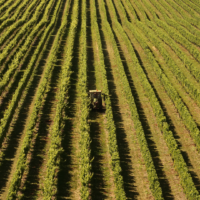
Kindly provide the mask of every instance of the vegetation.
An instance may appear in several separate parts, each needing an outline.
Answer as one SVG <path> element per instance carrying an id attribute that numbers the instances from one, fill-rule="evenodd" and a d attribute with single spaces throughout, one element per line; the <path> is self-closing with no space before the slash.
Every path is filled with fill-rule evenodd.
<path id="1" fill-rule="evenodd" d="M 0 0 L 0 96 L 0 172 L 2 176 L 0 180 L 1 199 L 62 199 L 66 198 L 75 199 L 95 199 L 97 196 L 102 199 L 185 199 L 195 200 L 200 199 L 200 174 L 199 170 L 200 162 L 200 119 L 199 115 L 200 109 L 200 74 L 199 33 L 200 5 L 197 0 L 162 0 L 158 1 L 154 0 L 77 0 L 73 1 L 55 0 L 38 0 L 26 1 Z M 96 88 L 104 92 L 103 110 L 92 110 L 89 105 L 88 91 Z"/>

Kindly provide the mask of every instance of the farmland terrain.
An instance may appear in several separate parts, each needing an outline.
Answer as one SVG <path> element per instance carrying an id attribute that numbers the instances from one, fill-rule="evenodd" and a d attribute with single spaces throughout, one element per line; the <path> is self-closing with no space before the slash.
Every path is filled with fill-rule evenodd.
<path id="1" fill-rule="evenodd" d="M 58 199 L 96 199 L 133 199 L 200 200 L 200 64 L 200 4 L 198 0 L 23 0 L 0 0 L 0 175 L 0 199 L 4 200 L 21 199 L 39 199 L 43 200 Z M 88 90 L 101 90 L 105 95 L 102 110 L 91 110 Z"/>

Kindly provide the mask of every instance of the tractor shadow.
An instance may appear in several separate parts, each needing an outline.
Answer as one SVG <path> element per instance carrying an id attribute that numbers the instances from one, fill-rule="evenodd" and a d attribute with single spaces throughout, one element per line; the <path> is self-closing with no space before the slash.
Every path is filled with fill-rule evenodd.
<path id="1" fill-rule="evenodd" d="M 104 149 L 102 149 L 102 144 L 101 138 L 102 138 L 101 134 L 102 134 L 101 126 L 103 126 L 103 122 L 100 122 L 101 119 L 102 121 L 101 113 L 98 112 L 100 111 L 91 111 L 90 114 L 89 118 L 90 128 L 91 146 L 91 157 L 95 159 L 93 160 L 92 164 L 92 168 L 93 176 L 91 180 L 91 198 L 94 199 L 106 199 L 107 197 L 105 187 L 106 187 L 103 174 L 103 166 L 102 162 L 105 162 L 104 157 L 102 155 L 104 151 Z"/>

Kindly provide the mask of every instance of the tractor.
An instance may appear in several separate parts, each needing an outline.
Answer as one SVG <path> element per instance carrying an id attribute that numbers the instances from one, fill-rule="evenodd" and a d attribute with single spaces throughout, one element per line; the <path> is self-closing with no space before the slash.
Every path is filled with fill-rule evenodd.
<path id="1" fill-rule="evenodd" d="M 102 90 L 89 90 L 90 106 L 93 110 L 102 110 L 103 106 L 102 101 L 102 96 L 103 98 L 105 103 L 105 94 L 102 93 Z"/>

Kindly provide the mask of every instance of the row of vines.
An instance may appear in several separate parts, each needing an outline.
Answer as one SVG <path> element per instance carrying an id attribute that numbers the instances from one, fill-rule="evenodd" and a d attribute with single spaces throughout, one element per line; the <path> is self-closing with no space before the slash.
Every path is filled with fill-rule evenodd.
<path id="1" fill-rule="evenodd" d="M 199 189 L 200 175 L 198 171 L 199 166 L 190 164 L 190 158 L 200 154 L 200 119 L 197 114 L 200 104 L 200 91 L 199 87 L 200 79 L 200 3 L 196 0 L 150 0 L 31 0 L 17 1 L 9 0 L 0 0 L 0 150 L 0 173 L 7 172 L 4 178 L 0 179 L 1 199 L 16 199 L 28 198 L 24 192 L 29 190 L 25 187 L 31 179 L 31 168 L 36 168 L 32 162 L 33 158 L 33 151 L 37 152 L 36 141 L 43 140 L 41 136 L 45 130 L 47 138 L 43 144 L 46 151 L 41 162 L 42 169 L 37 169 L 35 177 L 38 183 L 33 193 L 34 198 L 50 200 L 59 198 L 96 199 L 94 189 L 99 188 L 102 199 L 106 198 L 105 191 L 110 192 L 113 199 L 142 198 L 143 194 L 138 188 L 143 184 L 147 185 L 151 192 L 150 196 L 155 199 L 166 199 L 169 192 L 174 199 L 180 194 L 171 192 L 172 182 L 165 181 L 168 192 L 163 185 L 163 177 L 159 171 L 166 171 L 165 167 L 155 162 L 160 159 L 159 149 L 155 141 L 160 140 L 155 132 L 150 140 L 148 133 L 159 129 L 166 147 L 166 154 L 171 158 L 173 167 L 177 174 L 177 179 L 183 192 L 180 198 L 194 200 L 200 199 Z M 98 76 L 103 88 L 96 88 L 102 90 L 105 95 L 104 110 L 96 115 L 90 115 L 91 111 L 88 93 L 90 83 L 95 77 L 90 77 L 92 66 Z M 99 156 L 100 161 L 91 155 L 98 155 L 99 151 L 93 154 L 93 140 L 98 132 L 103 135 L 107 149 L 103 145 L 97 148 L 108 154 L 109 162 L 105 161 L 106 156 Z M 185 134 L 178 129 L 177 121 L 179 121 L 189 136 L 193 146 L 183 149 L 187 142 L 179 139 L 176 135 Z M 168 105 L 162 98 L 162 93 L 157 90 L 156 81 L 162 86 L 162 90 L 172 104 L 176 114 L 175 123 L 172 119 L 175 113 L 168 113 Z M 131 173 L 124 172 L 122 146 L 126 152 L 135 152 L 130 157 L 129 165 Z M 105 175 L 99 170 L 96 176 L 94 160 L 104 166 L 108 166 L 109 175 Z M 25 110 L 29 117 L 21 119 L 24 125 L 19 129 L 20 135 L 14 136 L 20 117 Z M 120 136 L 124 134 L 127 138 L 127 134 L 135 135 L 135 141 L 128 141 L 126 148 L 124 140 L 119 141 Z M 13 137 L 17 137 L 16 149 L 12 152 L 13 158 L 9 157 L 9 146 L 14 141 Z M 137 174 L 134 169 L 144 166 L 147 178 L 144 174 Z M 56 84 L 52 84 L 56 66 L 59 79 Z M 155 117 L 155 124 L 150 124 L 150 128 L 146 128 L 144 124 L 148 125 L 150 116 Z M 140 85 L 145 95 L 137 95 L 139 89 L 133 90 L 136 85 Z M 143 161 L 138 164 L 132 162 L 134 155 Z M 141 111 L 147 104 L 141 100 L 144 96 L 148 101 L 148 107 Z M 122 110 L 121 98 L 127 108 L 126 112 Z M 6 161 L 12 160 L 11 166 L 6 170 Z M 63 176 L 61 182 L 62 171 L 67 169 L 67 177 Z M 52 105 L 47 114 L 43 112 L 48 105 Z M 118 112 L 123 117 L 119 120 L 114 114 Z M 65 137 L 69 140 L 68 147 L 64 146 Z M 137 144 L 141 159 L 133 146 Z M 110 185 L 102 184 L 106 179 L 110 179 Z M 191 100 L 197 111 L 193 110 L 188 98 Z M 24 108 L 25 101 L 30 101 L 29 107 Z M 136 132 L 126 132 L 128 126 Z M 125 95 L 113 97 L 114 92 Z M 42 132 L 38 127 L 42 125 L 46 123 Z M 72 117 L 70 109 L 77 112 Z M 101 177 L 95 184 L 94 177 Z M 76 105 L 69 101 L 72 96 Z M 118 111 L 114 110 L 115 104 L 119 107 Z M 78 140 L 76 145 L 69 142 Z M 130 119 L 130 124 L 122 119 Z M 154 82 L 151 73 L 157 78 Z M 155 151 L 159 152 L 155 159 Z M 91 29 L 91 36 L 87 31 Z M 121 133 L 119 129 L 119 122 L 121 127 Z M 147 181 L 142 183 L 144 177 Z M 67 187 L 61 192 L 62 187 Z M 90 47 L 88 41 L 92 41 Z M 97 120 L 103 120 L 102 124 Z M 138 78 L 136 83 L 135 74 Z"/>

